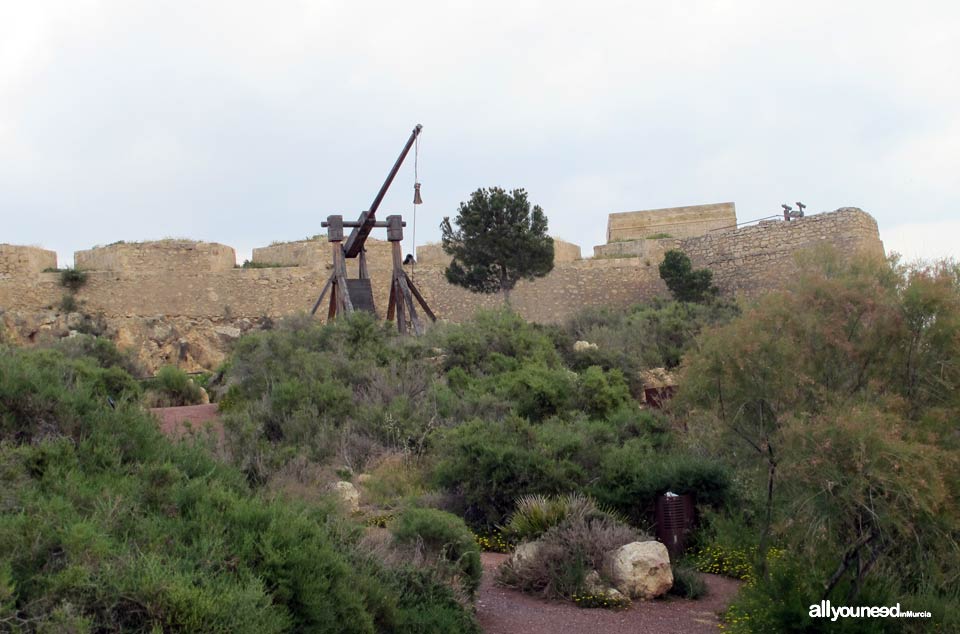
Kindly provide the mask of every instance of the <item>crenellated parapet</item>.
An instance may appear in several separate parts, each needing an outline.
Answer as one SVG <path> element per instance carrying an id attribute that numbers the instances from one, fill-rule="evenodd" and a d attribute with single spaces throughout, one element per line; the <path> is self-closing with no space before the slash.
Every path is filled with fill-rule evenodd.
<path id="1" fill-rule="evenodd" d="M 193 275 L 198 273 L 219 272 L 233 269 L 236 265 L 236 256 L 233 248 L 222 244 L 180 239 L 168 239 L 164 240 L 126 243 L 120 242 L 75 252 L 75 268 L 94 271 L 109 271 L 131 273 L 155 273 L 162 272 L 167 274 L 186 273 Z"/>
<path id="2" fill-rule="evenodd" d="M 55 269 L 57 265 L 57 256 L 56 252 L 37 247 L 6 244 L 0 244 L 0 278 L 24 278 L 33 277 L 47 269 Z"/>
<path id="3" fill-rule="evenodd" d="M 181 240 L 163 240 L 154 242 L 118 243 L 75 253 L 76 267 L 87 271 L 86 283 L 74 292 L 61 287 L 59 273 L 42 271 L 56 267 L 56 253 L 34 247 L 0 245 L 0 318 L 17 341 L 32 342 L 68 335 L 78 316 L 60 315 L 63 306 L 75 303 L 75 311 L 94 316 L 108 326 L 104 333 L 137 352 L 149 367 L 174 362 L 192 370 L 217 365 L 240 334 L 292 313 L 310 310 L 330 273 L 331 245 L 325 239 L 280 243 L 253 250 L 253 261 L 265 268 L 239 268 L 233 248 L 222 244 Z M 740 227 L 727 226 L 686 237 L 661 237 L 615 241 L 598 250 L 599 257 L 580 259 L 577 245 L 555 240 L 556 263 L 551 274 L 533 281 L 521 280 L 511 294 L 512 307 L 530 321 L 556 324 L 589 305 L 619 308 L 669 294 L 657 271 L 666 249 L 679 248 L 688 254 L 695 266 L 709 268 L 722 291 L 729 296 L 752 297 L 786 285 L 791 277 L 797 254 L 820 245 L 830 245 L 845 255 L 863 252 L 882 257 L 883 249 L 875 219 L 858 208 L 845 208 L 789 221 L 780 220 Z M 502 305 L 501 296 L 475 294 L 448 284 L 443 271 L 449 260 L 438 244 L 418 247 L 418 262 L 405 268 L 439 318 L 454 321 L 467 319 L 478 309 Z M 382 318 L 386 308 L 392 267 L 389 242 L 370 239 L 365 244 L 375 302 Z M 348 277 L 356 277 L 356 259 L 347 260 Z M 714 220 L 728 222 L 725 209 Z M 673 215 L 655 217 L 675 221 Z M 62 301 L 69 292 L 73 302 Z"/>

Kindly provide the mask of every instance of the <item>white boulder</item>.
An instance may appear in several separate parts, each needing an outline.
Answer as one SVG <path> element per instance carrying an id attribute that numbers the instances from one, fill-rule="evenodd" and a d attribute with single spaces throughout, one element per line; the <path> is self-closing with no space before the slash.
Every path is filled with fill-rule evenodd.
<path id="1" fill-rule="evenodd" d="M 630 598 L 651 599 L 667 594 L 673 584 L 673 576 L 668 551 L 662 543 L 654 541 L 633 542 L 607 553 L 604 563 L 610 577 L 619 591 Z"/>
<path id="2" fill-rule="evenodd" d="M 519 544 L 515 549 L 510 559 L 510 567 L 515 571 L 519 571 L 530 565 L 530 564 L 536 557 L 542 546 L 542 542 L 538 541 L 532 541 Z"/>
<path id="3" fill-rule="evenodd" d="M 594 350 L 598 349 L 597 344 L 586 341 L 580 340 L 581 341 L 576 341 L 573 345 L 574 352 L 584 352 L 590 350 Z"/>
<path id="4" fill-rule="evenodd" d="M 333 489 L 343 502 L 349 512 L 355 512 L 359 511 L 359 492 L 353 484 L 347 481 L 339 481 L 333 485 Z"/>

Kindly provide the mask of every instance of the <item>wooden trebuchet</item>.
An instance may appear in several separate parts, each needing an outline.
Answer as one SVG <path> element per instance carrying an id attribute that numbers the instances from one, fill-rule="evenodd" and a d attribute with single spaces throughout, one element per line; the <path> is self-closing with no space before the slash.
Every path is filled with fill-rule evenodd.
<path id="1" fill-rule="evenodd" d="M 331 244 L 333 264 L 330 276 L 310 313 L 315 315 L 329 290 L 328 320 L 358 310 L 366 310 L 376 315 L 365 251 L 365 241 L 373 228 L 386 228 L 391 246 L 393 261 L 387 319 L 396 321 L 398 329 L 401 333 L 413 332 L 418 335 L 423 334 L 424 328 L 418 316 L 414 303 L 415 298 L 431 320 L 436 321 L 436 317 L 421 294 L 403 268 L 401 250 L 404 223 L 400 215 L 390 215 L 385 222 L 377 222 L 375 214 L 383 198 L 420 131 L 422 126 L 417 125 L 369 209 L 361 213 L 357 221 L 344 222 L 341 215 L 330 215 L 322 225 L 328 229 L 328 240 Z M 359 256 L 359 278 L 348 280 L 345 259 Z M 354 229 L 344 245 L 344 227 Z M 356 296 L 351 298 L 351 281 Z"/>

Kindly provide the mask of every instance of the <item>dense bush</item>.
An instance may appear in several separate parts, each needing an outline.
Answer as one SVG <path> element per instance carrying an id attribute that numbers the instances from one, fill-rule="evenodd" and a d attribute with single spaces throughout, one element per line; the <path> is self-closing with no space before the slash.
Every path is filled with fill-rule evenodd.
<path id="1" fill-rule="evenodd" d="M 264 482 L 271 474 L 298 455 L 323 463 L 337 456 L 356 471 L 364 470 L 368 462 L 386 448 L 421 453 L 440 419 L 439 411 L 451 400 L 445 385 L 435 380 L 438 372 L 428 357 L 429 351 L 422 342 L 400 337 L 365 313 L 359 312 L 326 326 L 301 316 L 284 320 L 276 329 L 242 338 L 225 370 L 226 393 L 221 402 L 228 440 L 252 482 Z"/>
<path id="2" fill-rule="evenodd" d="M 718 291 L 716 287 L 712 285 L 712 272 L 708 269 L 693 269 L 692 264 L 688 256 L 681 251 L 673 249 L 666 252 L 663 260 L 659 266 L 659 274 L 677 301 L 692 302 L 702 302 L 716 295 Z"/>
<path id="3" fill-rule="evenodd" d="M 643 524 L 652 521 L 656 498 L 668 491 L 678 494 L 694 494 L 697 504 L 720 508 L 729 503 L 732 495 L 730 470 L 717 460 L 687 454 L 654 452 L 642 439 L 627 442 L 623 446 L 609 449 L 601 464 L 596 478 L 589 491 L 601 502 L 622 513 L 636 523 Z"/>
<path id="4" fill-rule="evenodd" d="M 135 377 L 144 375 L 144 369 L 134 356 L 128 351 L 120 351 L 114 342 L 107 338 L 84 334 L 79 334 L 74 336 L 61 339 L 53 347 L 69 358 L 85 358 L 95 361 L 98 366 L 105 369 L 115 367 L 120 368 Z"/>
<path id="5" fill-rule="evenodd" d="M 616 310 L 608 308 L 589 308 L 568 320 L 561 330 L 550 331 L 558 348 L 564 354 L 566 363 L 579 372 L 595 364 L 607 370 L 617 369 L 622 372 L 633 392 L 639 396 L 642 386 L 639 374 L 641 370 L 660 367 L 673 368 L 679 365 L 682 357 L 703 329 L 718 324 L 726 323 L 738 313 L 738 306 L 719 299 L 705 304 L 655 300 L 647 304 L 637 305 L 627 310 Z M 573 342 L 583 340 L 596 344 L 597 348 L 573 352 Z"/>
<path id="6" fill-rule="evenodd" d="M 690 599 L 699 599 L 707 594 L 707 588 L 706 583 L 698 570 L 693 566 L 685 562 L 682 562 L 672 565 L 673 585 L 668 593 Z"/>
<path id="7" fill-rule="evenodd" d="M 438 443 L 433 472 L 434 483 L 459 495 L 462 501 L 460 510 L 471 525 L 484 531 L 506 521 L 517 499 L 530 494 L 561 494 L 586 490 L 607 506 L 638 522 L 649 523 L 649 513 L 658 494 L 675 487 L 678 492 L 702 491 L 704 503 L 722 505 L 728 497 L 726 471 L 711 460 L 665 456 L 655 451 L 663 442 L 657 415 L 627 408 L 616 412 L 607 421 L 565 420 L 554 418 L 538 424 L 516 417 L 494 422 L 474 421 L 446 431 Z"/>
<path id="8" fill-rule="evenodd" d="M 541 364 L 551 368 L 560 367 L 561 359 L 545 329 L 525 321 L 517 314 L 507 309 L 496 311 L 479 311 L 470 322 L 463 324 L 449 324 L 431 333 L 431 340 L 441 347 L 445 356 L 444 367 L 448 370 L 458 366 L 470 373 L 490 374 L 515 369 L 523 362 Z"/>
<path id="9" fill-rule="evenodd" d="M 147 382 L 149 406 L 154 407 L 174 407 L 198 404 L 203 402 L 203 392 L 201 387 L 184 371 L 174 366 L 163 366 L 154 378 Z"/>
<path id="10" fill-rule="evenodd" d="M 60 282 L 62 286 L 71 290 L 75 291 L 83 286 L 87 281 L 88 276 L 87 272 L 73 268 L 65 268 L 60 273 Z"/>
<path id="11" fill-rule="evenodd" d="M 539 525 L 553 524 L 537 537 L 536 544 L 527 557 L 517 561 L 507 561 L 498 571 L 498 581 L 507 586 L 553 598 L 572 598 L 584 594 L 586 577 L 592 572 L 604 575 L 604 557 L 606 553 L 628 543 L 642 539 L 638 532 L 609 514 L 597 510 L 590 500 L 580 497 L 563 500 L 546 498 L 534 501 L 528 500 L 516 510 L 521 516 L 528 515 L 534 509 L 540 517 L 534 522 Z M 551 516 L 545 517 L 543 510 Z M 538 530 L 542 526 L 530 527 Z"/>
<path id="12" fill-rule="evenodd" d="M 688 445 L 729 462 L 749 502 L 738 520 L 755 541 L 748 551 L 757 584 L 751 593 L 756 631 L 795 631 L 782 626 L 796 615 L 758 607 L 796 580 L 788 595 L 796 612 L 823 599 L 852 606 L 864 602 L 870 593 L 883 591 L 909 608 L 924 600 L 936 605 L 935 624 L 958 611 L 955 588 L 960 580 L 960 516 L 957 512 L 960 476 L 955 423 L 960 406 L 960 267 L 951 262 L 906 267 L 873 259 L 851 259 L 823 250 L 803 263 L 790 291 L 767 295 L 732 322 L 708 332 L 688 356 L 674 412 L 685 419 Z M 786 549 L 792 567 L 779 571 L 771 554 L 774 544 Z"/>
<path id="13" fill-rule="evenodd" d="M 598 506 L 594 500 L 580 493 L 574 493 L 560 496 L 530 495 L 523 496 L 516 501 L 516 506 L 503 528 L 503 534 L 508 538 L 515 541 L 534 541 L 554 527 L 569 521 L 582 520 L 606 516 L 613 520 L 624 521 L 613 513 Z"/>
<path id="14" fill-rule="evenodd" d="M 67 358 L 55 351 L 4 351 L 0 364 L 0 621 L 30 631 L 313 632 L 471 632 L 476 627 L 449 590 L 424 571 L 389 570 L 364 558 L 353 546 L 359 533 L 339 520 L 329 507 L 303 507 L 253 496 L 240 473 L 212 460 L 201 447 L 171 444 L 158 433 L 154 421 L 121 392 L 115 410 L 102 398 L 110 383 L 103 378 L 109 371 L 84 358 Z"/>
<path id="15" fill-rule="evenodd" d="M 439 448 L 434 475 L 435 484 L 456 492 L 463 500 L 462 513 L 469 523 L 480 528 L 489 528 L 504 521 L 513 508 L 514 501 L 523 495 L 534 493 L 555 494 L 574 490 L 585 477 L 579 465 L 568 459 L 547 453 L 538 445 L 534 427 L 526 419 L 512 418 L 504 421 L 489 423 L 479 420 L 464 424 L 450 431 Z"/>
<path id="16" fill-rule="evenodd" d="M 402 544 L 422 546 L 431 554 L 439 558 L 444 567 L 451 567 L 461 586 L 471 595 L 478 589 L 482 573 L 479 548 L 473 536 L 460 517 L 435 509 L 410 507 L 402 511 L 390 527 L 396 541 Z"/>

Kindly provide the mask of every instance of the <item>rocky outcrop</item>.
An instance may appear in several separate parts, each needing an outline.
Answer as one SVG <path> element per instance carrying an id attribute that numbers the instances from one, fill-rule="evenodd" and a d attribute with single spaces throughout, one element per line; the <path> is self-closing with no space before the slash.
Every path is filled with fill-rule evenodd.
<path id="1" fill-rule="evenodd" d="M 652 599 L 666 594 L 673 585 L 673 576 L 668 551 L 662 543 L 654 541 L 632 542 L 608 553 L 604 562 L 608 574 L 615 586 L 622 594 L 635 599 Z"/>
<path id="2" fill-rule="evenodd" d="M 523 543 L 517 546 L 510 558 L 509 565 L 514 571 L 518 572 L 531 564 L 536 558 L 542 547 L 542 542 L 538 541 L 532 541 Z"/>
<path id="3" fill-rule="evenodd" d="M 333 490 L 343 502 L 346 509 L 352 513 L 359 511 L 359 492 L 352 483 L 345 481 L 339 481 L 333 485 Z"/>

